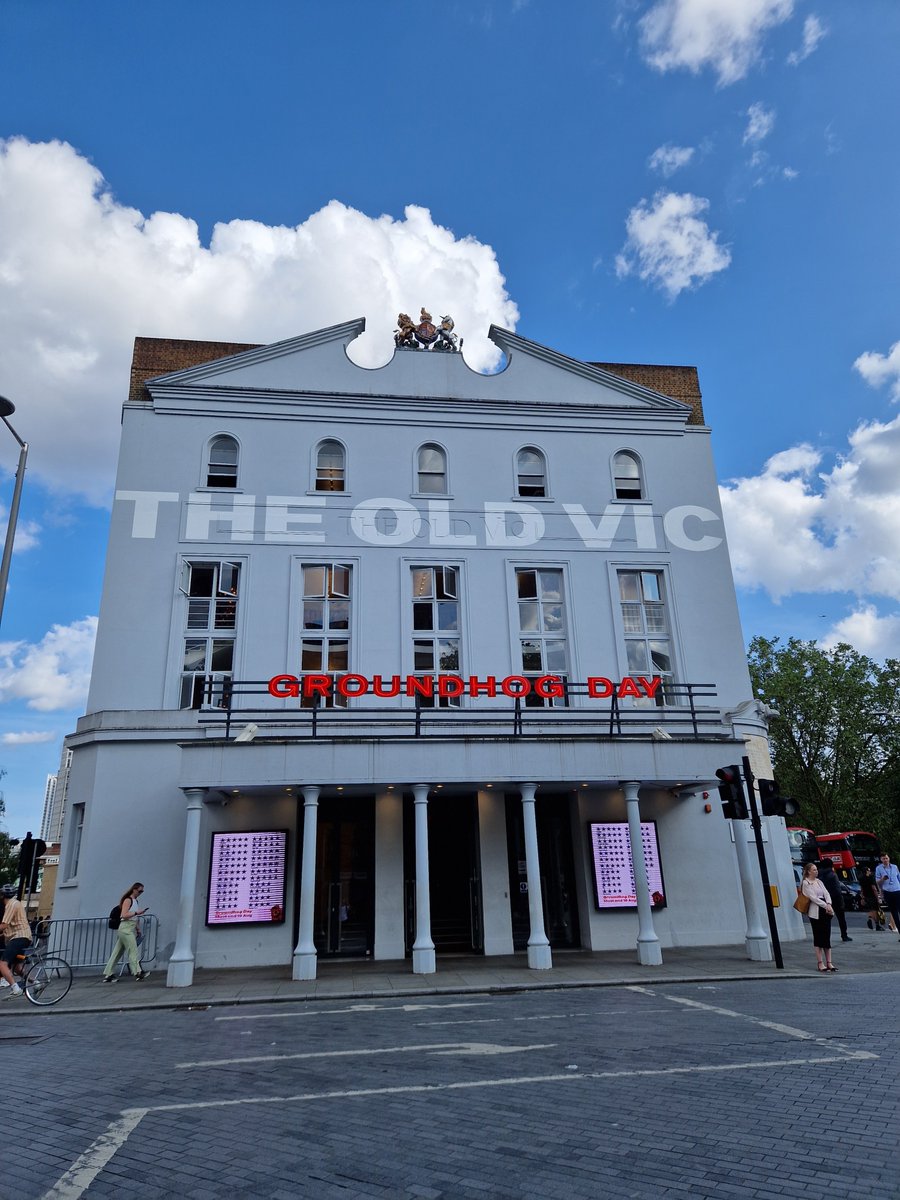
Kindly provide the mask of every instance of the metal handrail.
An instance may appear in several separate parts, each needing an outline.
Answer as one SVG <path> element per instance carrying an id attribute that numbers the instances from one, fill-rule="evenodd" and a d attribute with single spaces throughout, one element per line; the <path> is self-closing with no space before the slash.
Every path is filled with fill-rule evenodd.
<path id="1" fill-rule="evenodd" d="M 289 707 L 244 705 L 245 697 L 270 696 L 267 680 L 214 680 L 208 677 L 205 691 L 207 705 L 200 710 L 199 721 L 204 727 L 223 727 L 225 738 L 230 738 L 235 720 L 291 732 L 286 736 L 316 739 L 321 736 L 336 738 L 367 737 L 420 738 L 435 730 L 442 736 L 472 738 L 506 736 L 518 738 L 568 736 L 570 731 L 583 731 L 583 736 L 610 738 L 650 737 L 660 729 L 674 740 L 725 737 L 728 733 L 720 708 L 715 706 L 716 692 L 714 684 L 666 684 L 666 696 L 675 703 L 623 706 L 615 692 L 608 698 L 592 698 L 574 706 L 540 707 L 526 705 L 518 695 L 507 703 L 471 704 L 465 707 L 424 707 L 418 694 L 411 704 L 363 705 L 355 698 L 349 706 L 325 706 L 316 694 L 311 705 L 303 707 L 296 698 L 288 700 Z M 566 697 L 587 697 L 587 684 L 566 682 Z"/>

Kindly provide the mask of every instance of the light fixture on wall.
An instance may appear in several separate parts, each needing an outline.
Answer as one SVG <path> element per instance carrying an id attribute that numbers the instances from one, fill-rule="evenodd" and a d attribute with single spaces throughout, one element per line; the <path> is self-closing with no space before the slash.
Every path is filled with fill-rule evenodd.
<path id="1" fill-rule="evenodd" d="M 257 734 L 259 726 L 253 722 L 247 724 L 235 738 L 234 741 L 237 743 L 245 743 L 253 741 Z"/>

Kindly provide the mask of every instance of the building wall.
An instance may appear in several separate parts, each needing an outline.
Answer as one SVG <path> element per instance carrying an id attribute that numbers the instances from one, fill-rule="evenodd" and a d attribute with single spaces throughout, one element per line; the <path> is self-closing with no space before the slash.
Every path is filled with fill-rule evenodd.
<path id="1" fill-rule="evenodd" d="M 720 741 L 609 743 L 601 751 L 560 737 L 526 745 L 440 742 L 389 748 L 370 738 L 351 745 L 283 743 L 262 737 L 247 746 L 219 743 L 190 710 L 178 711 L 185 619 L 184 562 L 220 560 L 241 564 L 234 677 L 251 681 L 300 670 L 301 565 L 332 560 L 353 566 L 350 670 L 366 676 L 414 673 L 410 567 L 445 563 L 460 569 L 463 676 L 519 674 L 516 567 L 558 567 L 564 572 L 571 680 L 628 675 L 616 571 L 635 568 L 665 572 L 677 680 L 716 687 L 715 711 L 733 710 L 752 698 L 706 426 L 696 424 L 700 403 L 688 406 L 511 336 L 496 334 L 508 358 L 505 372 L 477 376 L 459 356 L 400 353 L 378 372 L 355 367 L 343 353 L 349 327 L 248 352 L 135 388 L 126 407 L 88 712 L 69 741 L 73 751 L 67 804 L 85 807 L 77 871 L 68 821 L 55 909 L 60 916 L 98 916 L 138 877 L 160 919 L 163 962 L 172 950 L 182 867 L 186 786 L 230 802 L 204 806 L 195 922 L 197 965 L 288 962 L 292 948 L 300 835 L 297 790 L 303 783 L 368 790 L 375 799 L 375 957 L 394 957 L 404 950 L 402 789 L 430 781 L 476 793 L 485 952 L 506 954 L 512 947 L 504 808 L 483 784 L 533 782 L 569 795 L 582 943 L 596 949 L 634 945 L 635 913 L 597 913 L 593 906 L 585 822 L 625 817 L 619 779 L 642 780 L 645 818 L 658 820 L 669 902 L 656 924 L 666 946 L 741 942 L 743 911 L 728 823 L 668 790 L 706 781 L 765 728 L 751 711 L 739 725 L 722 720 Z M 204 923 L 210 833 L 263 827 L 289 829 L 287 913 L 284 925 L 207 930 Z M 208 441 L 223 432 L 241 445 L 237 489 L 205 487 Z M 346 449 L 347 491 L 315 493 L 315 449 L 323 438 L 336 438 Z M 440 444 L 448 457 L 448 495 L 417 494 L 414 455 L 423 442 Z M 619 449 L 632 449 L 642 460 L 647 500 L 625 503 L 613 499 L 612 459 Z M 524 499 L 516 494 L 516 453 L 525 445 L 538 446 L 547 459 L 548 496 Z"/>

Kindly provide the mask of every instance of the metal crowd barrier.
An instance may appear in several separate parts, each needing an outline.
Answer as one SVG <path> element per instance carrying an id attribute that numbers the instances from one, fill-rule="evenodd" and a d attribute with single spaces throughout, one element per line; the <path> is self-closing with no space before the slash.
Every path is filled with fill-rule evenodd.
<path id="1" fill-rule="evenodd" d="M 74 968 L 102 968 L 108 960 L 116 940 L 116 931 L 108 928 L 108 916 L 87 918 L 59 919 L 51 918 L 40 923 L 44 928 L 36 928 L 36 936 L 42 939 L 46 933 L 46 953 L 59 954 Z M 153 914 L 144 914 L 140 919 L 142 940 L 138 948 L 141 964 L 151 965 L 157 957 L 159 925 L 158 917 Z M 127 963 L 127 956 L 123 953 L 120 963 Z"/>

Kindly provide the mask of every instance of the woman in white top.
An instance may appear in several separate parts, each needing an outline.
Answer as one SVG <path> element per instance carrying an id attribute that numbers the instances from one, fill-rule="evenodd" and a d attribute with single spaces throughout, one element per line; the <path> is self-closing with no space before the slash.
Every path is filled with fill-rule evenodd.
<path id="1" fill-rule="evenodd" d="M 830 933 L 833 914 L 830 895 L 819 877 L 816 863 L 809 863 L 804 867 L 801 891 L 810 901 L 808 913 L 813 933 L 813 939 L 819 972 L 836 972 L 837 968 L 832 964 Z"/>

